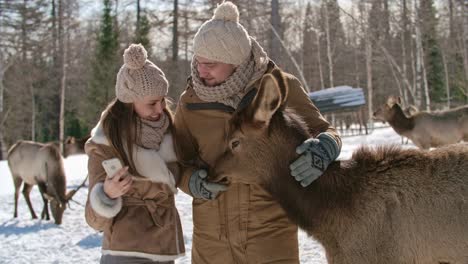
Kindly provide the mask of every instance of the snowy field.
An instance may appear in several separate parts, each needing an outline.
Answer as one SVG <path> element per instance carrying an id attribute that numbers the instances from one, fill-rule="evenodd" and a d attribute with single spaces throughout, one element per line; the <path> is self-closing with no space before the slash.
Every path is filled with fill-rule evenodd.
<path id="1" fill-rule="evenodd" d="M 71 203 L 71 209 L 67 209 L 63 217 L 63 222 L 61 226 L 57 226 L 52 221 L 32 220 L 24 198 L 20 194 L 18 213 L 18 218 L 12 218 L 14 207 L 13 195 L 14 191 L 12 179 L 6 161 L 0 161 L 0 263 L 98 263 L 100 256 L 100 247 L 102 235 L 89 227 L 85 222 L 83 205 L 86 200 L 88 189 L 84 186 L 73 198 L 81 204 Z M 401 138 L 390 128 L 378 128 L 369 135 L 347 137 L 343 139 L 343 148 L 339 159 L 348 159 L 354 150 L 361 145 L 401 144 Z M 185 257 L 178 259 L 176 263 L 190 263 L 191 237 L 193 230 L 191 212 L 191 198 L 180 191 L 176 197 L 178 210 L 181 216 L 187 252 Z M 301 231 L 299 235 L 301 263 L 320 264 L 326 263 L 324 252 L 320 244 L 308 237 Z M 65 166 L 69 190 L 81 183 L 87 173 L 87 155 L 76 155 L 65 159 Z M 42 201 L 38 189 L 34 187 L 30 195 L 34 208 L 39 217 L 42 209 Z M 405 148 L 415 146 L 410 143 Z"/>

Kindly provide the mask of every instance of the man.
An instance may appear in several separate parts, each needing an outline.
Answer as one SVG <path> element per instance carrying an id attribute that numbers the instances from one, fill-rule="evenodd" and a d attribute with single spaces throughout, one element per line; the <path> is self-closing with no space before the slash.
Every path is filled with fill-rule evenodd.
<path id="1" fill-rule="evenodd" d="M 224 152 L 223 148 L 229 129 L 229 120 L 235 110 L 248 104 L 254 96 L 261 77 L 276 67 L 256 41 L 251 38 L 239 22 L 239 14 L 236 6 L 230 2 L 223 2 L 215 11 L 213 18 L 205 22 L 200 28 L 194 38 L 194 56 L 192 62 L 192 72 L 185 92 L 181 95 L 175 116 L 176 143 L 181 161 L 185 166 L 180 187 L 185 192 L 194 197 L 193 204 L 193 221 L 194 227 L 192 249 L 192 263 L 299 263 L 297 226 L 290 222 L 282 208 L 265 190 L 262 186 L 253 184 L 233 183 L 227 187 L 218 183 L 209 182 L 206 168 L 213 165 L 216 159 Z M 311 134 L 315 137 L 306 141 L 295 150 L 300 156 L 291 165 L 291 174 L 304 188 L 321 175 L 331 161 L 338 157 L 341 147 L 341 141 L 335 130 L 322 116 L 310 100 L 298 80 L 293 75 L 285 74 L 290 88 L 287 101 L 288 106 L 296 110 L 305 119 Z"/>

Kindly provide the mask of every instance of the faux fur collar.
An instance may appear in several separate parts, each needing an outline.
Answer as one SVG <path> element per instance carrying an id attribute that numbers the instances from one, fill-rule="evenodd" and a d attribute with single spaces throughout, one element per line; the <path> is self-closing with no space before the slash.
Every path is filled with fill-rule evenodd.
<path id="1" fill-rule="evenodd" d="M 171 133 L 165 134 L 159 150 L 146 149 L 133 144 L 133 159 L 137 170 L 142 176 L 153 182 L 159 182 L 168 184 L 174 191 L 176 190 L 174 177 L 167 167 L 166 163 L 173 162 L 177 160 L 175 152 Z M 100 121 L 92 131 L 90 141 L 99 144 L 108 146 L 110 145 L 108 140 L 104 133 Z"/>

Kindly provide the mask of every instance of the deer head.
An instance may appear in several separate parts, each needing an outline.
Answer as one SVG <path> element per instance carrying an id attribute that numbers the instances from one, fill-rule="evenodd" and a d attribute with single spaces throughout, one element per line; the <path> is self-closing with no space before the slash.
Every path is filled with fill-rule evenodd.
<path id="1" fill-rule="evenodd" d="M 77 139 L 73 136 L 69 136 L 64 142 L 64 146 L 63 157 L 67 157 L 74 154 L 84 153 L 84 146 L 86 142 L 89 138 L 89 136 L 87 136 L 83 138 Z"/>
<path id="2" fill-rule="evenodd" d="M 388 121 L 392 119 L 392 118 L 395 114 L 395 108 L 400 106 L 401 104 L 401 97 L 390 96 L 387 100 L 387 102 L 380 107 L 373 113 L 373 117 L 375 120 L 384 121 Z"/>
<path id="3" fill-rule="evenodd" d="M 46 199 L 49 200 L 52 214 L 53 218 L 54 218 L 55 224 L 60 225 L 62 222 L 63 214 L 66 208 L 66 207 L 72 199 L 73 197 L 76 193 L 85 183 L 88 178 L 88 174 L 87 176 L 83 182 L 75 189 L 71 190 L 66 194 L 64 198 L 61 198 L 61 197 L 57 192 L 56 188 L 48 188 L 48 192 L 50 190 L 51 193 L 45 193 L 43 194 Z"/>
<path id="4" fill-rule="evenodd" d="M 284 115 L 285 104 L 288 93 L 288 86 L 280 70 L 275 70 L 263 76 L 256 95 L 251 103 L 244 109 L 240 109 L 235 113 L 230 121 L 230 130 L 223 155 L 215 162 L 215 166 L 210 174 L 215 176 L 215 181 L 221 181 L 236 182 L 249 183 L 263 181 L 262 177 L 271 175 L 273 171 L 280 171 L 287 170 L 291 159 L 296 156 L 295 149 L 307 136 L 300 133 L 301 129 L 290 129 L 295 126 L 306 126 L 291 121 L 288 115 Z"/>

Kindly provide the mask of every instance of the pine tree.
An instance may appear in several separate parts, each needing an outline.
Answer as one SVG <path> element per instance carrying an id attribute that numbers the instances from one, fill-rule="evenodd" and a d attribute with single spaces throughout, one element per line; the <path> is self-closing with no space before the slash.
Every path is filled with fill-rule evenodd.
<path id="1" fill-rule="evenodd" d="M 437 33 L 436 29 L 438 21 L 436 17 L 436 12 L 433 0 L 420 0 L 420 16 L 421 28 L 422 42 L 425 58 L 425 62 L 427 69 L 427 79 L 430 92 L 430 99 L 439 102 L 445 98 L 446 98 L 444 83 L 444 73 L 442 57 L 440 47 L 437 38 Z"/>
<path id="2" fill-rule="evenodd" d="M 151 51 L 151 44 L 148 36 L 151 28 L 145 10 L 140 9 L 140 1 L 138 0 L 137 3 L 137 18 L 135 36 L 134 43 L 138 43 L 143 45 L 147 51 L 148 53 L 148 57 L 150 57 Z"/>
<path id="3" fill-rule="evenodd" d="M 343 62 L 344 56 L 347 54 L 346 49 L 346 41 L 343 26 L 340 20 L 340 10 L 337 0 L 322 0 L 320 8 L 321 20 L 321 33 L 320 35 L 322 39 L 320 43 L 324 50 L 321 54 L 325 57 L 322 60 L 326 66 L 326 71 L 324 67 L 324 73 L 325 87 L 331 87 L 342 84 L 344 83 L 343 76 L 335 73 L 346 72 L 346 63 Z"/>
<path id="4" fill-rule="evenodd" d="M 116 28 L 115 17 L 111 14 L 112 4 L 110 0 L 104 0 L 103 3 L 104 4 L 103 13 L 101 20 L 100 31 L 98 35 L 97 44 L 95 51 L 95 57 L 92 63 L 92 74 L 89 87 L 88 100 L 88 106 L 87 121 L 90 126 L 97 121 L 101 112 L 104 108 L 114 96 L 114 91 L 116 74 L 118 70 L 118 50 L 119 46 L 118 39 L 118 32 Z"/>

